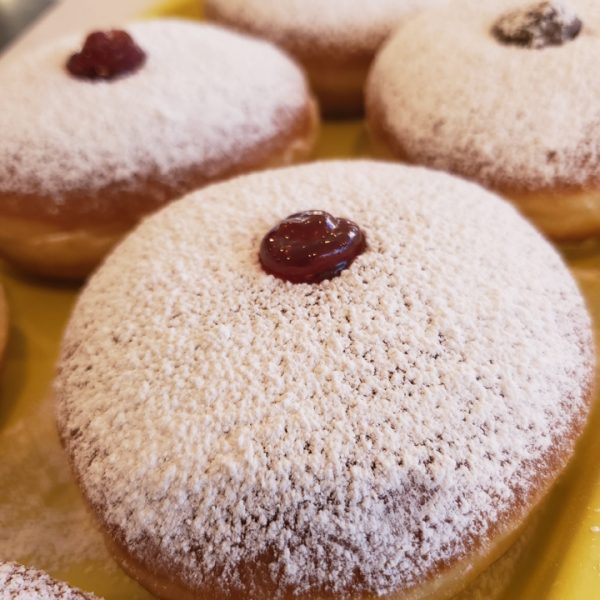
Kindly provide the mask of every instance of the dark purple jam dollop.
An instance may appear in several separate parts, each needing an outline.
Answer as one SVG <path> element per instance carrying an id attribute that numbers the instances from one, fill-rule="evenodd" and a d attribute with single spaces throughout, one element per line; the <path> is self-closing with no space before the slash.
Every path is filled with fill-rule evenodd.
<path id="1" fill-rule="evenodd" d="M 269 231 L 262 241 L 259 256 L 262 267 L 266 272 L 284 280 L 294 283 L 316 283 L 333 278 L 349 267 L 354 260 L 367 249 L 365 235 L 357 225 L 351 221 L 334 217 L 329 213 L 318 210 L 311 210 L 291 215 Z"/>
<path id="2" fill-rule="evenodd" d="M 99 31 L 91 33 L 86 39 L 82 50 L 69 58 L 66 67 L 70 74 L 78 78 L 92 80 L 109 80 L 135 72 L 145 63 L 146 55 L 127 32 L 119 30 Z"/>
<path id="3" fill-rule="evenodd" d="M 582 21 L 562 3 L 551 0 L 539 2 L 533 5 L 507 13 L 498 20 L 493 27 L 492 32 L 500 42 L 528 48 L 539 49 L 549 46 L 560 46 L 576 38 L 582 30 Z"/>

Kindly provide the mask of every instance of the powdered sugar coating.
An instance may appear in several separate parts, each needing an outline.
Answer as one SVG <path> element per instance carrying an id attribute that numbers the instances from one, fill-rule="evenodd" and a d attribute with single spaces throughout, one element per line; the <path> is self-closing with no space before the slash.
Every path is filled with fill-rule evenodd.
<path id="1" fill-rule="evenodd" d="M 417 16 L 393 36 L 376 60 L 368 85 L 368 110 L 372 119 L 381 119 L 381 125 L 404 156 L 412 161 L 455 172 L 500 189 L 536 190 L 542 188 L 599 184 L 600 176 L 600 73 L 595 67 L 600 53 L 600 5 L 592 0 L 574 0 L 567 4 L 583 22 L 583 30 L 577 38 L 560 46 L 532 49 L 504 44 L 495 38 L 492 29 L 499 17 L 515 9 L 532 5 L 523 0 L 494 0 L 484 3 L 473 0 L 460 0 L 449 7 L 430 11 Z"/>
<path id="2" fill-rule="evenodd" d="M 65 68 L 68 57 L 82 46 L 84 35 L 69 38 L 37 51 L 22 61 L 11 63 L 0 72 L 0 129 L 2 136 L 0 147 L 0 189 L 3 193 L 40 194 L 58 197 L 68 190 L 98 190 L 112 183 L 127 185 L 149 176 L 156 176 L 170 183 L 185 169 L 202 168 L 208 177 L 217 176 L 224 160 L 230 168 L 246 152 L 258 145 L 270 141 L 303 110 L 307 102 L 307 88 L 301 71 L 288 57 L 269 44 L 207 25 L 174 20 L 159 20 L 127 25 L 126 29 L 147 54 L 147 62 L 137 73 L 111 81 L 83 81 L 69 75 Z"/>
<path id="3" fill-rule="evenodd" d="M 59 427 L 84 492 L 112 534 L 140 560 L 167 564 L 192 587 L 245 588 L 244 598 L 266 598 L 261 576 L 270 578 L 278 593 L 367 591 L 378 595 L 414 586 L 487 539 L 511 510 L 520 513 L 565 461 L 586 413 L 594 362 L 590 322 L 579 290 L 555 251 L 510 206 L 476 186 L 433 171 L 372 162 L 335 162 L 261 173 L 204 189 L 150 218 L 116 250 L 84 290 L 65 334 L 56 386 Z M 365 231 L 369 247 L 340 277 L 316 286 L 286 283 L 262 272 L 258 260 L 259 242 L 272 225 L 293 212 L 316 208 L 353 220 Z M 263 560 L 267 575 L 249 576 Z"/>
<path id="4" fill-rule="evenodd" d="M 55 581 L 44 572 L 13 563 L 0 563 L 0 600 L 98 600 L 95 595 L 81 592 L 68 586 L 67 584 Z"/>
<path id="5" fill-rule="evenodd" d="M 346 54 L 350 51 L 372 54 L 396 26 L 405 18 L 420 10 L 436 5 L 446 0 L 346 0 L 342 2 L 325 2 L 317 0 L 206 0 L 205 4 L 208 12 L 214 11 L 227 21 L 245 26 L 248 30 L 262 34 L 286 47 L 303 47 L 308 52 L 314 51 L 314 45 L 329 52 Z"/>

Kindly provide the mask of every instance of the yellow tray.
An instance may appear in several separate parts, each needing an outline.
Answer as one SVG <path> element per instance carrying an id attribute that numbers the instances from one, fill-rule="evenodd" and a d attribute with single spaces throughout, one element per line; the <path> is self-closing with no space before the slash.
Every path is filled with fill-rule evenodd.
<path id="1" fill-rule="evenodd" d="M 6 289 L 12 314 L 10 338 L 0 386 L 0 560 L 16 560 L 48 570 L 55 576 L 111 600 L 149 600 L 151 596 L 121 572 L 104 548 L 101 536 L 86 512 L 69 471 L 55 432 L 50 395 L 51 379 L 61 333 L 78 291 L 75 287 L 50 285 L 34 281 L 4 269 L 0 274 Z M 573 463 L 519 543 L 461 596 L 459 600 L 599 600 L 600 593 L 600 406 L 595 412 Z M 318 158 L 369 155 L 362 122 L 325 123 L 317 154 Z M 569 251 L 568 259 L 593 311 L 596 323 L 600 325 L 600 250 L 583 247 Z M 148 16 L 171 15 L 201 18 L 201 9 L 195 0 L 180 0 L 155 8 Z"/>

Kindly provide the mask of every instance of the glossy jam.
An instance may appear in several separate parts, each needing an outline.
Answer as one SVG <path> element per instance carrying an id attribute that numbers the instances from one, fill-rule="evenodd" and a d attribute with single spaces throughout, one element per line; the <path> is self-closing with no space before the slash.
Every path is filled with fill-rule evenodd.
<path id="1" fill-rule="evenodd" d="M 262 267 L 266 272 L 284 280 L 294 283 L 316 283 L 333 278 L 349 267 L 354 260 L 366 250 L 366 237 L 357 224 L 345 219 L 337 218 L 324 211 L 312 210 L 291 215 L 269 231 L 262 241 L 259 256 Z"/>
<path id="2" fill-rule="evenodd" d="M 549 46 L 557 46 L 562 45 L 576 38 L 582 30 L 582 21 L 563 4 L 553 1 L 543 1 L 508 13 L 499 18 L 493 27 L 492 32 L 498 40 L 505 44 L 522 46 L 528 48 L 540 49 Z"/>
<path id="3" fill-rule="evenodd" d="M 127 32 L 119 30 L 103 31 L 92 32 L 86 39 L 81 52 L 72 55 L 67 62 L 66 68 L 72 75 L 78 78 L 92 80 L 109 80 L 135 72 L 143 65 L 146 59 L 146 54 L 135 42 Z"/>

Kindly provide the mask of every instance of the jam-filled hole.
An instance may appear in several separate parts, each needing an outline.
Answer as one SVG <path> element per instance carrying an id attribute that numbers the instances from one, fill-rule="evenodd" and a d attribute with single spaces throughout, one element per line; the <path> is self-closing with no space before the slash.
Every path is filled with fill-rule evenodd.
<path id="1" fill-rule="evenodd" d="M 576 38 L 582 30 L 582 22 L 572 10 L 564 2 L 553 0 L 539 2 L 510 12 L 503 15 L 497 20 L 492 29 L 493 34 L 501 43 L 535 49 L 539 49 L 551 46 L 560 46 Z"/>
<path id="2" fill-rule="evenodd" d="M 318 210 L 310 210 L 291 215 L 278 224 L 266 234 L 262 241 L 259 254 L 260 263 L 265 271 L 281 279 L 295 283 L 316 283 L 333 278 L 349 267 L 356 258 L 366 250 L 366 237 L 358 225 L 346 219 L 336 218 L 326 212 Z"/>
<path id="3" fill-rule="evenodd" d="M 88 35 L 81 51 L 74 54 L 69 58 L 66 67 L 69 73 L 75 77 L 82 79 L 95 80 L 109 80 L 135 72 L 145 63 L 146 54 L 135 42 L 127 32 L 120 30 L 112 30 L 108 31 L 97 31 Z"/>

